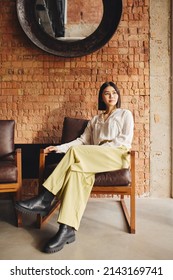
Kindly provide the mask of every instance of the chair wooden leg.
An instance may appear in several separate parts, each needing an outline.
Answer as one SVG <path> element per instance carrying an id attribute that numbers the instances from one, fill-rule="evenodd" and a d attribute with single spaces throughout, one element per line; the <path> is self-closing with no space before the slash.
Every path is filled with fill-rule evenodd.
<path id="1" fill-rule="evenodd" d="M 60 201 L 57 201 L 51 209 L 49 213 L 45 216 L 41 216 L 40 214 L 37 214 L 37 223 L 36 221 L 37 225 L 37 228 L 42 228 L 40 227 L 44 224 L 42 223 L 45 223 L 48 218 L 50 218 L 50 217 L 54 212 L 58 207 L 59 209 L 60 203 Z"/>
<path id="2" fill-rule="evenodd" d="M 135 234 L 135 194 L 132 194 L 130 202 L 130 210 L 131 214 L 130 219 L 130 229 L 131 233 Z"/>
<path id="3" fill-rule="evenodd" d="M 120 202 L 123 212 L 124 215 L 128 226 L 129 232 L 130 230 L 130 218 L 128 210 L 125 203 L 124 198 L 122 198 L 121 197 Z"/>
<path id="4" fill-rule="evenodd" d="M 23 223 L 22 225 L 22 213 L 17 211 L 16 212 L 16 221 L 17 227 L 22 227 Z"/>
<path id="5" fill-rule="evenodd" d="M 129 232 L 133 234 L 135 233 L 135 209 L 134 205 L 135 207 L 134 201 L 133 201 L 131 197 L 130 200 L 132 200 L 130 203 L 130 215 L 124 200 L 124 197 L 121 197 L 120 201 L 123 212 L 128 226 Z"/>
<path id="6" fill-rule="evenodd" d="M 22 191 L 21 189 L 22 185 L 22 181 L 21 176 L 19 179 L 20 185 L 19 189 L 17 191 L 13 196 L 13 203 L 15 211 L 16 221 L 16 226 L 18 227 L 22 227 L 23 223 L 22 225 L 22 213 L 16 210 L 15 207 L 15 205 L 16 199 L 17 201 L 21 199 L 22 195 Z"/>
<path id="7" fill-rule="evenodd" d="M 37 228 L 41 228 L 41 227 L 43 223 L 43 217 L 39 214 L 37 214 L 37 218 L 36 223 Z"/>
<path id="8" fill-rule="evenodd" d="M 20 199 L 21 196 L 17 196 L 17 192 L 15 195 L 13 195 L 12 201 L 15 213 L 16 226 L 18 227 L 22 227 L 23 223 L 22 225 L 22 213 L 15 209 L 15 205 L 16 197 L 18 197 Z"/>

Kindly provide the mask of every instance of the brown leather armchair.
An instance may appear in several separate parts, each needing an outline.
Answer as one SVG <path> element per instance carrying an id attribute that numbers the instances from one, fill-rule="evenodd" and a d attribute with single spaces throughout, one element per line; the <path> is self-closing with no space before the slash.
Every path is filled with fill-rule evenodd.
<path id="1" fill-rule="evenodd" d="M 14 149 L 14 135 L 15 121 L 13 120 L 0 120 L 0 197 L 1 197 L 5 196 L 1 194 L 7 193 L 12 194 L 12 197 L 15 201 L 15 199 L 20 200 L 21 195 L 22 177 L 21 153 L 21 149 Z M 16 212 L 16 210 L 15 209 L 16 218 L 16 222 L 17 226 L 21 226 L 22 222 L 22 218 L 20 213 Z"/>
<path id="2" fill-rule="evenodd" d="M 130 154 L 131 158 L 131 165 L 129 169 L 123 169 L 109 172 L 99 173 L 95 175 L 95 182 L 91 194 L 96 196 L 105 195 L 118 195 L 122 208 L 130 233 L 135 233 L 135 152 L 131 150 Z M 65 117 L 63 125 L 62 138 L 61 143 L 66 143 L 75 139 L 81 135 L 85 128 L 89 120 L 77 119 L 73 118 Z M 39 181 L 40 190 L 44 181 L 52 172 L 64 155 L 60 154 L 49 154 L 46 158 L 43 150 L 41 150 L 40 155 Z M 47 216 L 43 217 L 37 214 L 37 219 L 38 227 L 41 227 L 42 223 L 46 221 L 49 216 L 53 213 L 55 209 L 59 206 L 60 202 L 58 201 L 54 205 L 51 212 Z M 130 199 L 130 206 L 128 210 L 125 203 L 124 196 L 128 196 Z"/>

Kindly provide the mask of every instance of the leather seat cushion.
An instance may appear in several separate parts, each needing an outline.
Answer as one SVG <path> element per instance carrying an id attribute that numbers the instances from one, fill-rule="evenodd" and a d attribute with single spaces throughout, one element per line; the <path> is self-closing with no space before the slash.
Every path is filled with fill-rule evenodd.
<path id="1" fill-rule="evenodd" d="M 128 186 L 131 182 L 131 173 L 129 169 L 123 169 L 119 170 L 106 172 L 98 173 L 95 176 L 95 181 L 94 185 L 101 186 Z"/>
<path id="2" fill-rule="evenodd" d="M 4 161 L 0 162 L 0 183 L 12 183 L 17 182 L 17 168 L 14 162 L 12 161 Z"/>
<path id="3" fill-rule="evenodd" d="M 131 182 L 131 173 L 129 169 L 123 169 L 114 171 L 98 173 L 95 176 L 95 181 L 94 185 L 101 186 L 128 186 Z M 47 165 L 45 171 L 44 178 L 47 178 L 53 171 L 57 165 L 58 164 L 50 164 L 52 165 Z"/>

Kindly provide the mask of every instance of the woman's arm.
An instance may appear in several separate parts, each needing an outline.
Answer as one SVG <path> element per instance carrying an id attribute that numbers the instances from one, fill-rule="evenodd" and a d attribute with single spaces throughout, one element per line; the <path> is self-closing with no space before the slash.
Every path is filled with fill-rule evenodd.
<path id="1" fill-rule="evenodd" d="M 91 125 L 91 121 L 89 121 L 86 128 L 85 129 L 82 135 L 76 139 L 70 142 L 56 146 L 50 146 L 45 149 L 44 152 L 45 153 L 47 154 L 51 152 L 62 153 L 66 153 L 69 148 L 76 145 L 89 145 L 91 142 L 91 133 L 92 129 Z"/>
<path id="2" fill-rule="evenodd" d="M 134 121 L 133 116 L 131 112 L 132 111 L 126 110 L 123 117 L 122 122 L 122 130 L 120 134 L 119 133 L 118 138 L 117 140 L 123 144 L 123 142 L 125 146 L 130 146 L 130 148 L 132 143 L 134 131 Z"/>

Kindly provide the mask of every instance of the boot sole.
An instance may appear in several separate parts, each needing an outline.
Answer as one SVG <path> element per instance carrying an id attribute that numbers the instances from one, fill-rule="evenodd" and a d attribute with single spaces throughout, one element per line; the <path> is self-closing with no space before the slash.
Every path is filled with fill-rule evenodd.
<path id="1" fill-rule="evenodd" d="M 44 248 L 43 252 L 48 253 L 54 253 L 60 251 L 62 248 L 63 250 L 64 245 L 69 244 L 75 241 L 75 236 L 71 237 L 62 245 L 58 247 L 52 248 L 53 249 L 49 248 Z"/>
<path id="2" fill-rule="evenodd" d="M 39 214 L 42 216 L 45 216 L 49 213 L 51 209 L 50 209 L 46 211 L 40 211 L 30 210 L 25 208 L 21 206 L 16 204 L 15 207 L 17 210 L 23 213 L 30 214 L 30 215 Z"/>

